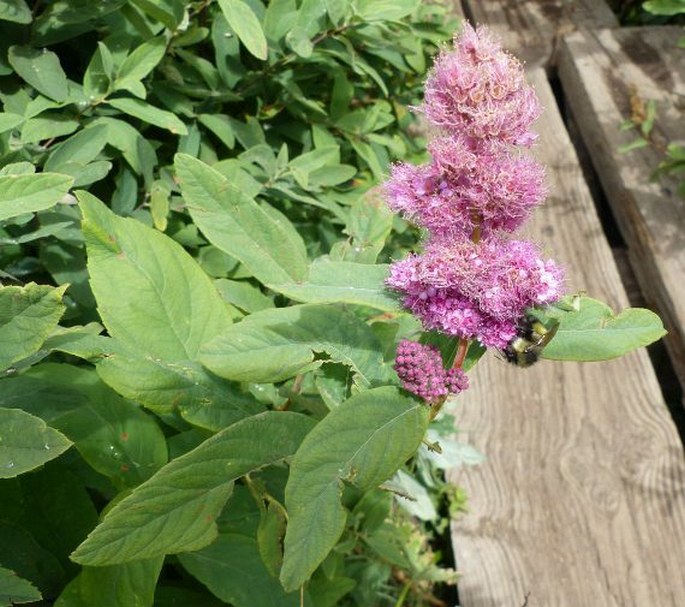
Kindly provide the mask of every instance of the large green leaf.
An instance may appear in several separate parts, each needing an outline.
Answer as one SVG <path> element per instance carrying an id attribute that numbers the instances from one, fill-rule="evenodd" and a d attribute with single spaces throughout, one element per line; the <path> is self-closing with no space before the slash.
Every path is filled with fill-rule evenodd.
<path id="1" fill-rule="evenodd" d="M 382 387 L 355 395 L 325 417 L 305 439 L 293 459 L 286 491 L 286 506 L 289 518 L 284 547 L 284 560 L 280 578 L 285 589 L 289 592 L 302 586 L 335 545 L 344 530 L 347 514 L 340 500 L 345 483 L 351 484 L 363 491 L 374 487 L 386 480 L 416 451 L 428 427 L 429 408 L 392 387 Z"/>
<path id="2" fill-rule="evenodd" d="M 261 559 L 256 540 L 243 534 L 227 533 L 221 535 L 209 546 L 199 551 L 179 555 L 179 560 L 186 570 L 211 590 L 215 596 L 236 607 L 300 607 L 300 592 L 286 593 L 276 578 L 272 578 Z"/>
<path id="3" fill-rule="evenodd" d="M 68 95 L 68 85 L 67 78 L 60 64 L 57 54 L 45 49 L 40 50 L 26 46 L 11 46 L 8 52 L 8 60 L 18 75 L 39 92 L 53 100 L 59 102 L 65 101 Z"/>
<path id="4" fill-rule="evenodd" d="M 83 228 L 88 256 L 88 268 L 100 315 L 111 336 L 144 359 L 146 355 L 172 361 L 194 359 L 201 345 L 232 323 L 228 309 L 208 277 L 181 246 L 166 236 L 133 219 L 116 216 L 94 197 L 86 192 L 79 192 L 78 196 L 83 214 Z"/>
<path id="5" fill-rule="evenodd" d="M 270 285 L 271 288 L 297 301 L 309 303 L 348 303 L 364 305 L 386 311 L 399 311 L 398 298 L 383 284 L 388 273 L 388 266 L 329 260 L 325 258 L 318 258 L 310 266 L 306 280 L 298 283 L 294 282 Z"/>
<path id="6" fill-rule="evenodd" d="M 125 351 L 114 351 L 97 363 L 98 372 L 105 381 L 125 397 L 140 403 L 161 416 L 178 413 L 192 424 L 216 431 L 220 430 L 244 418 L 260 412 L 265 408 L 250 395 L 239 391 L 236 385 L 210 373 L 197 362 L 189 360 L 165 361 L 155 357 L 141 358 Z"/>
<path id="7" fill-rule="evenodd" d="M 23 377 L 9 378 L 0 383 L 0 401 L 4 406 L 26 408 L 58 429 L 71 440 L 85 461 L 96 471 L 110 478 L 115 485 L 122 488 L 136 486 L 151 476 L 167 462 L 167 448 L 163 433 L 153 418 L 145 413 L 137 404 L 124 399 L 104 384 L 92 367 L 77 366 L 65 364 L 44 363 L 31 368 Z"/>
<path id="8" fill-rule="evenodd" d="M 640 347 L 647 346 L 662 337 L 666 332 L 659 317 L 649 310 L 641 308 L 626 308 L 617 315 L 603 302 L 587 297 L 570 297 L 560 304 L 540 312 L 540 316 L 558 321 L 559 326 L 555 336 L 541 353 L 545 358 L 557 360 L 596 361 L 606 360 L 620 356 Z"/>
<path id="9" fill-rule="evenodd" d="M 166 554 L 200 549 L 212 542 L 217 535 L 216 519 L 230 493 L 232 481 L 247 473 L 292 455 L 314 423 L 308 418 L 298 414 L 286 412 L 265 412 L 236 423 L 215 435 L 187 454 L 174 460 L 111 509 L 103 521 L 74 553 L 71 559 L 83 564 L 99 566 L 119 563 Z"/>
<path id="10" fill-rule="evenodd" d="M 8 409 L 0 408 L 0 478 L 11 478 L 36 468 L 59 456 L 71 446 L 72 442 L 55 429 L 48 427 L 43 420 L 19 409 Z"/>
<path id="11" fill-rule="evenodd" d="M 266 60 L 268 56 L 268 48 L 266 39 L 261 24 L 247 2 L 240 0 L 219 0 L 219 6 L 230 27 L 234 30 L 237 36 L 251 54 L 257 58 L 262 60 Z"/>
<path id="12" fill-rule="evenodd" d="M 42 599 L 41 593 L 28 581 L 19 577 L 15 572 L 0 566 L 0 606 L 5 607 L 11 607 L 16 604 L 33 603 Z"/>
<path id="13" fill-rule="evenodd" d="M 256 278 L 267 285 L 302 281 L 307 275 L 307 257 L 303 241 L 287 218 L 281 214 L 259 205 L 217 171 L 190 155 L 178 154 L 175 163 L 176 171 L 181 184 L 182 193 L 195 223 L 215 246 L 241 261 Z"/>
<path id="14" fill-rule="evenodd" d="M 163 564 L 163 556 L 104 567 L 84 567 L 79 575 L 69 583 L 55 603 L 55 607 L 128 607 L 152 607 L 158 578 Z"/>
<path id="15" fill-rule="evenodd" d="M 67 175 L 48 173 L 41 173 L 37 174 L 13 174 L 0 176 L 0 221 L 5 220 L 26 213 L 34 212 L 46 209 L 54 205 L 62 199 L 73 183 L 73 179 Z"/>
<path id="16" fill-rule="evenodd" d="M 36 352 L 56 326 L 65 309 L 62 299 L 66 286 L 56 288 L 49 286 L 30 283 L 23 287 L 11 286 L 0 287 L 0 350 L 0 370 L 6 369 L 14 363 Z"/>
<path id="17" fill-rule="evenodd" d="M 118 73 L 113 86 L 114 90 L 132 87 L 150 73 L 163 58 L 166 50 L 166 40 L 164 36 L 158 36 L 138 46 L 133 52 L 128 55 L 119 68 Z"/>
<path id="18" fill-rule="evenodd" d="M 367 325 L 348 310 L 336 306 L 316 305 L 301 305 L 256 312 L 224 331 L 202 348 L 200 362 L 217 375 L 238 381 L 250 381 L 260 383 L 280 381 L 317 366 L 316 353 L 327 354 L 325 359 L 343 363 L 351 367 L 358 384 L 366 387 L 387 382 L 390 376 L 390 368 L 382 359 L 380 346 Z"/>

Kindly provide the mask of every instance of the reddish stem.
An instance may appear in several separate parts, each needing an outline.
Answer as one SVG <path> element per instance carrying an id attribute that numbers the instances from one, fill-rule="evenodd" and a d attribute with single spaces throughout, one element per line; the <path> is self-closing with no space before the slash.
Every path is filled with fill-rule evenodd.
<path id="1" fill-rule="evenodd" d="M 466 355 L 468 351 L 469 343 L 467 339 L 461 338 L 459 344 L 458 348 L 453 365 L 453 368 L 461 368 L 465 359 Z"/>

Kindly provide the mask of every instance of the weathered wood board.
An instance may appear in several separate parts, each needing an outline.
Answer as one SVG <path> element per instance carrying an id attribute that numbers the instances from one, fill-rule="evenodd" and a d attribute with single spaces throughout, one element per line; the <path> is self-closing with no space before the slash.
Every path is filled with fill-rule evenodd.
<path id="1" fill-rule="evenodd" d="M 616 18 L 604 0 L 463 0 L 466 15 L 476 24 L 486 24 L 502 37 L 504 47 L 513 52 L 530 67 L 551 65 L 555 63 L 556 46 L 560 36 L 579 27 L 609 28 L 619 26 Z"/>
<path id="2" fill-rule="evenodd" d="M 683 607 L 685 601 L 685 463 L 682 446 L 663 399 L 646 351 L 642 350 L 615 361 L 583 364 L 542 361 L 530 369 L 518 369 L 493 356 L 480 363 L 471 375 L 471 388 L 455 401 L 454 412 L 463 438 L 485 454 L 488 460 L 478 466 L 450 471 L 449 480 L 467 489 L 471 511 L 453 521 L 452 536 L 458 570 L 462 573 L 459 589 L 461 607 L 595 607 Z M 536 153 L 547 165 L 552 195 L 537 213 L 530 234 L 568 268 L 568 292 L 583 290 L 620 308 L 628 302 L 588 190 L 544 72 L 540 68 L 529 74 L 546 109 L 537 126 L 542 138 Z"/>
<path id="3" fill-rule="evenodd" d="M 660 313 L 669 332 L 665 342 L 681 384 L 685 387 L 685 201 L 677 194 L 677 180 L 667 178 L 652 182 L 651 175 L 663 156 L 662 150 L 668 141 L 685 142 L 685 50 L 675 47 L 683 31 L 676 27 L 628 28 L 621 30 L 577 31 L 564 38 L 559 52 L 559 73 L 570 113 L 576 124 L 586 146 L 618 225 L 627 244 L 629 258 L 648 304 Z M 652 133 L 653 145 L 623 154 L 620 147 L 636 139 L 637 131 L 621 131 L 618 126 L 648 100 L 656 101 L 657 116 Z"/>

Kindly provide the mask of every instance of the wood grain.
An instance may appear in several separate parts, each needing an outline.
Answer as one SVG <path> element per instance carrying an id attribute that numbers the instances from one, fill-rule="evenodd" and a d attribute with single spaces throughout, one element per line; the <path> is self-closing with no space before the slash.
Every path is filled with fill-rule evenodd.
<path id="1" fill-rule="evenodd" d="M 453 522 L 453 538 L 457 567 L 462 575 L 459 590 L 461 607 L 521 607 L 526 599 L 528 607 L 682 607 L 685 603 L 685 546 L 685 463 L 682 446 L 664 402 L 646 351 L 642 350 L 615 361 L 585 364 L 542 361 L 530 369 L 518 369 L 491 355 L 472 372 L 470 389 L 454 403 L 454 411 L 462 437 L 486 455 L 486 462 L 476 467 L 456 469 L 449 474 L 451 481 L 464 487 L 470 498 L 470 512 Z M 552 194 L 537 215 L 529 233 L 568 268 L 568 292 L 583 290 L 620 308 L 628 302 L 578 163 L 543 70 L 537 69 L 529 74 L 546 109 L 537 126 L 542 138 L 536 152 L 547 165 Z"/>
<path id="2" fill-rule="evenodd" d="M 607 199 L 628 247 L 628 255 L 647 302 L 660 313 L 670 333 L 665 341 L 681 384 L 685 386 L 685 202 L 677 193 L 676 179 L 651 180 L 651 175 L 663 156 L 663 149 L 668 141 L 685 141 L 685 50 L 675 48 L 683 30 L 674 26 L 621 30 L 579 31 L 567 36 L 560 47 L 559 71 L 568 107 L 591 157 Z M 631 97 L 634 103 L 655 100 L 657 107 L 657 116 L 652 133 L 653 145 L 623 155 L 619 147 L 637 138 L 636 131 L 619 131 L 619 124 L 631 116 Z"/>
<path id="3" fill-rule="evenodd" d="M 616 27 L 618 22 L 604 0 L 463 0 L 466 14 L 474 24 L 487 24 L 502 37 L 505 48 L 515 52 L 516 56 L 531 67 L 540 66 L 547 67 L 555 63 L 555 53 L 557 42 L 560 36 L 579 27 Z"/>

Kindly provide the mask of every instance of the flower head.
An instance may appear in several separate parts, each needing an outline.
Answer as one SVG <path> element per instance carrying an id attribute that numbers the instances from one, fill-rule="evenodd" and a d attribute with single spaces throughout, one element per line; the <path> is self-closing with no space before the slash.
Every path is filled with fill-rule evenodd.
<path id="1" fill-rule="evenodd" d="M 498 144 L 477 144 L 471 139 L 456 135 L 434 139 L 428 147 L 433 157 L 432 162 L 422 165 L 397 164 L 392 169 L 392 175 L 385 185 L 386 195 L 390 208 L 401 213 L 410 221 L 430 231 L 433 238 L 469 238 L 478 226 L 483 238 L 496 231 L 513 232 L 528 218 L 533 208 L 542 202 L 546 194 L 543 167 L 533 159 L 512 152 Z"/>
<path id="2" fill-rule="evenodd" d="M 537 136 L 529 130 L 532 123 L 540 114 L 541 108 L 532 86 L 526 84 L 521 63 L 511 55 L 502 50 L 500 43 L 484 28 L 474 29 L 465 22 L 460 33 L 454 38 L 454 50 L 444 50 L 438 55 L 425 87 L 425 98 L 421 109 L 430 122 L 451 132 L 458 132 L 477 139 L 492 139 L 515 145 L 530 146 Z"/>
<path id="3" fill-rule="evenodd" d="M 468 378 L 461 369 L 444 369 L 440 352 L 433 346 L 407 340 L 403 340 L 398 345 L 394 367 L 405 389 L 410 392 L 431 403 L 450 394 L 456 394 L 468 388 Z"/>
<path id="4" fill-rule="evenodd" d="M 561 296 L 562 272 L 552 260 L 543 261 L 537 247 L 531 242 L 491 238 L 478 244 L 467 240 L 450 243 L 439 241 L 430 241 L 422 255 L 414 255 L 393 264 L 387 282 L 389 286 L 403 294 L 403 305 L 419 318 L 426 329 L 434 329 L 450 335 L 468 339 L 478 339 L 483 345 L 503 348 L 515 336 L 518 322 L 527 308 L 547 304 Z"/>

